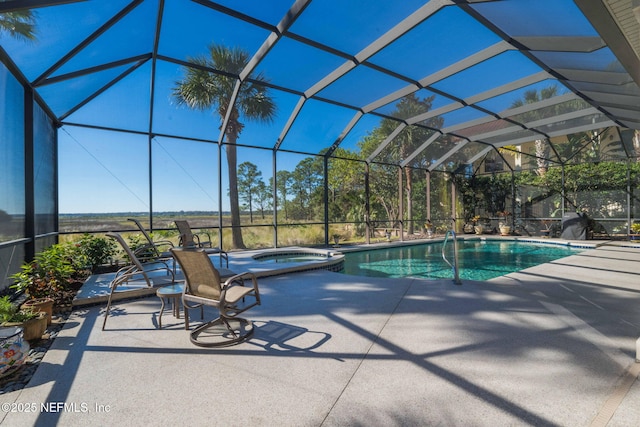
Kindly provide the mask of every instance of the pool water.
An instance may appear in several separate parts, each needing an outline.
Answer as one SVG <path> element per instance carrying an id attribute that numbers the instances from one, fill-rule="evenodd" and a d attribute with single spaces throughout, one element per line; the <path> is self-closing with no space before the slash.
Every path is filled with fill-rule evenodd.
<path id="1" fill-rule="evenodd" d="M 531 267 L 577 253 L 584 250 L 563 245 L 527 243 L 518 241 L 462 240 L 458 242 L 459 260 L 459 274 L 461 279 L 472 280 L 487 280 Z M 374 277 L 414 277 L 432 279 L 454 278 L 451 267 L 442 260 L 442 243 L 427 244 L 345 253 L 344 274 Z M 449 243 L 447 249 L 447 258 L 453 263 L 453 244 Z"/>

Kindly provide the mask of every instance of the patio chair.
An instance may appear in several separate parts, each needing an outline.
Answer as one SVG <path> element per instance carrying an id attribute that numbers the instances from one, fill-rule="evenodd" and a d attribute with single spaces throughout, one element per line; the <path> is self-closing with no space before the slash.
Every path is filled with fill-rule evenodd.
<path id="1" fill-rule="evenodd" d="M 218 254 L 220 257 L 220 265 L 222 268 L 222 260 L 225 259 L 225 265 L 228 269 L 228 254 L 220 248 L 212 246 L 210 235 L 207 232 L 195 233 L 194 234 L 187 220 L 176 220 L 175 223 L 180 235 L 180 242 L 179 246 L 186 248 L 204 248 L 207 254 Z"/>
<path id="2" fill-rule="evenodd" d="M 129 265 L 123 267 L 117 271 L 115 276 L 109 285 L 110 289 L 109 296 L 105 312 L 102 330 L 104 330 L 106 325 L 114 295 L 127 293 L 132 297 L 145 295 L 147 290 L 170 285 L 175 283 L 176 279 L 175 273 L 165 260 L 158 260 L 153 262 L 143 263 L 137 257 L 120 234 L 114 232 L 110 232 L 105 235 L 117 241 L 130 261 Z"/>
<path id="3" fill-rule="evenodd" d="M 179 264 L 185 277 L 185 288 L 182 298 L 184 309 L 185 329 L 189 329 L 189 309 L 200 307 L 204 305 L 217 307 L 220 315 L 214 319 L 195 328 L 190 334 L 191 343 L 204 347 L 215 347 L 236 344 L 250 337 L 255 332 L 251 321 L 237 316 L 247 310 L 261 303 L 256 276 L 252 273 L 246 272 L 234 275 L 222 282 L 219 271 L 214 266 L 205 249 L 194 249 L 172 248 L 171 251 Z M 245 286 L 248 282 L 252 286 Z"/>
<path id="4" fill-rule="evenodd" d="M 147 242 L 146 244 L 141 247 L 136 249 L 134 252 L 140 261 L 144 262 L 162 259 L 173 259 L 172 255 L 168 249 L 174 246 L 173 242 L 166 240 L 160 240 L 154 241 L 149 234 L 138 220 L 130 217 L 128 220 L 134 222 L 137 227 L 140 231 Z M 164 250 L 161 248 L 167 248 Z"/>

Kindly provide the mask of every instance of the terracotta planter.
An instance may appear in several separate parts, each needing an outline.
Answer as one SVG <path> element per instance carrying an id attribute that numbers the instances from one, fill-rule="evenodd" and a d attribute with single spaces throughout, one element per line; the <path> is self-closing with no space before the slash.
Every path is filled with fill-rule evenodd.
<path id="1" fill-rule="evenodd" d="M 29 307 L 39 312 L 43 312 L 47 314 L 47 325 L 50 325 L 52 321 L 53 299 L 49 298 L 41 298 L 37 299 L 27 300 L 21 307 Z"/>
<path id="2" fill-rule="evenodd" d="M 42 314 L 39 318 L 29 320 L 23 323 L 22 326 L 24 330 L 23 334 L 25 340 L 33 340 L 40 339 L 45 332 L 47 327 L 47 319 L 46 314 Z"/>
<path id="3" fill-rule="evenodd" d="M 23 331 L 23 338 L 28 341 L 33 340 L 40 339 L 45 332 L 47 327 L 47 318 L 45 313 L 43 313 L 37 318 L 28 320 L 24 322 L 20 323 L 3 323 L 2 326 L 5 327 L 22 327 Z"/>
<path id="4" fill-rule="evenodd" d="M 483 234 L 484 230 L 483 226 L 481 225 L 475 225 L 474 228 L 475 234 Z"/>

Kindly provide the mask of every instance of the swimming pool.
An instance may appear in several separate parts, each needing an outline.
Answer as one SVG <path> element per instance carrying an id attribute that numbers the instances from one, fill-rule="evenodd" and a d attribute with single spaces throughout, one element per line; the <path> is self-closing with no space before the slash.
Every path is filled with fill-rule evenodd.
<path id="1" fill-rule="evenodd" d="M 561 245 L 499 240 L 458 240 L 460 278 L 468 280 L 487 280 L 577 253 L 585 249 Z M 443 260 L 441 255 L 442 243 L 433 243 L 344 253 L 345 259 L 343 273 L 353 275 L 375 277 L 414 277 L 432 279 L 454 278 L 452 270 Z M 449 251 L 447 255 L 451 261 L 452 255 Z"/>

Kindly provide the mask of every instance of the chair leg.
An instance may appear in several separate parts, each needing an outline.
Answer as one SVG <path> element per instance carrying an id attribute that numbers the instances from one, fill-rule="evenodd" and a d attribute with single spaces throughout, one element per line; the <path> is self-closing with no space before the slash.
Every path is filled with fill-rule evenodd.
<path id="1" fill-rule="evenodd" d="M 106 306 L 102 329 L 104 332 L 105 328 L 110 309 L 110 306 L 112 302 L 113 291 L 109 296 L 107 306 Z"/>
<path id="2" fill-rule="evenodd" d="M 185 329 L 188 330 L 189 328 L 189 318 L 188 305 L 183 303 L 184 311 L 185 325 Z"/>
<path id="3" fill-rule="evenodd" d="M 235 338 L 237 339 L 238 335 L 232 328 L 227 319 L 222 317 L 220 319 L 222 322 Z"/>
<path id="4" fill-rule="evenodd" d="M 234 345 L 242 342 L 248 339 L 253 335 L 254 331 L 253 325 L 251 321 L 247 319 L 235 317 L 236 318 L 227 318 L 221 316 L 213 320 L 197 327 L 190 333 L 190 341 L 194 344 L 201 347 L 218 347 Z M 230 339 L 223 333 L 218 333 L 216 341 L 203 341 L 198 339 L 198 336 L 204 331 L 219 325 L 223 325 L 226 330 L 234 336 Z M 239 334 L 234 330 L 229 322 L 239 322 Z"/>

